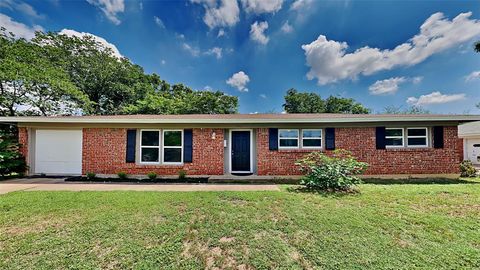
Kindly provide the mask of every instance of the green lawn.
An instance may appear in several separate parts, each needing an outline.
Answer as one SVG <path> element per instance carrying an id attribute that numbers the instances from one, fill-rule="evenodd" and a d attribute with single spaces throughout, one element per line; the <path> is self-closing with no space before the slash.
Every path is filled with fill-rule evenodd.
<path id="1" fill-rule="evenodd" d="M 361 185 L 359 194 L 340 196 L 327 196 L 319 194 L 291 192 L 285 185 L 280 192 L 121 192 L 16 192 L 0 196 L 0 269 L 199 269 L 216 267 L 230 269 L 268 269 L 272 268 L 295 269 L 411 269 L 416 268 L 439 269 L 465 269 L 480 268 L 480 183 L 471 184 L 431 184 Z"/>

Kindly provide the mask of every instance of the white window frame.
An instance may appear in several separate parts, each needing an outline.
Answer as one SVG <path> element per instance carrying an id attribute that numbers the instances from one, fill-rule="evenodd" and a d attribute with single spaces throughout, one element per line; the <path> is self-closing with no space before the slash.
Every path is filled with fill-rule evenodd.
<path id="1" fill-rule="evenodd" d="M 301 129 L 279 129 L 278 132 L 278 148 L 281 149 L 296 149 L 300 148 L 300 135 Z M 297 146 L 281 146 L 280 141 L 282 139 L 296 139 L 297 141 Z M 283 131 L 293 131 L 291 130 L 296 130 L 298 135 L 297 137 L 280 137 L 280 132 Z"/>
<path id="2" fill-rule="evenodd" d="M 406 135 L 405 133 L 407 147 L 414 148 L 420 148 L 429 147 L 429 135 L 428 128 L 426 127 L 408 127 L 407 130 Z M 408 139 L 410 138 L 425 138 L 426 145 L 409 145 L 408 143 Z M 408 130 L 410 130 L 411 129 L 424 129 L 425 131 L 425 135 L 423 136 L 408 136 Z"/>
<path id="3" fill-rule="evenodd" d="M 402 139 L 402 145 L 386 145 L 386 143 L 385 142 L 385 147 L 388 148 L 400 148 L 405 147 L 405 128 L 399 127 L 389 127 L 391 128 L 386 128 L 384 129 L 389 130 L 400 129 L 402 132 L 402 136 L 386 136 L 385 134 L 385 140 L 388 139 Z"/>
<path id="4" fill-rule="evenodd" d="M 165 140 L 162 140 L 161 147 L 161 156 L 162 164 L 171 165 L 180 165 L 184 163 L 183 161 L 184 149 L 184 130 L 182 129 L 163 129 L 162 132 L 162 138 L 164 138 L 164 136 L 165 132 L 176 131 L 180 131 L 181 133 L 181 145 L 179 146 L 165 146 L 164 144 Z M 172 149 L 181 149 L 181 161 L 179 162 L 166 162 L 164 159 L 165 155 L 164 154 L 164 150 L 165 148 Z"/>
<path id="5" fill-rule="evenodd" d="M 162 138 L 162 134 L 163 134 L 160 129 L 140 129 L 140 141 L 139 145 L 140 149 L 140 153 L 139 160 L 140 164 L 146 164 L 157 165 L 161 163 L 161 158 L 162 154 L 161 143 L 159 142 L 163 141 Z M 142 143 L 143 143 L 142 138 L 142 132 L 144 132 L 145 131 L 150 132 L 154 131 L 158 132 L 159 143 L 158 146 L 143 146 Z M 157 148 L 159 152 L 158 162 L 156 162 L 142 161 L 142 149 L 145 148 Z"/>
<path id="6" fill-rule="evenodd" d="M 323 129 L 313 129 L 309 128 L 311 129 L 301 129 L 301 145 L 303 149 L 323 149 Z M 303 134 L 304 131 L 320 131 L 320 137 L 304 137 Z M 304 140 L 320 140 L 320 146 L 304 146 Z"/>

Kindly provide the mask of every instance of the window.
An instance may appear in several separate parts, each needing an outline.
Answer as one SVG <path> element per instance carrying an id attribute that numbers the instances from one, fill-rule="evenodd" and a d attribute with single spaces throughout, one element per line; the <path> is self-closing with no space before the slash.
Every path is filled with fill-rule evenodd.
<path id="1" fill-rule="evenodd" d="M 403 147 L 404 145 L 404 129 L 402 128 L 386 128 L 385 133 L 385 145 L 388 147 Z"/>
<path id="2" fill-rule="evenodd" d="M 302 147 L 307 148 L 321 148 L 322 146 L 322 130 L 320 129 L 303 129 L 302 132 Z"/>
<path id="3" fill-rule="evenodd" d="M 289 129 L 280 129 L 279 132 L 279 148 L 298 148 L 299 146 L 299 130 L 297 129 L 287 130 Z"/>
<path id="4" fill-rule="evenodd" d="M 183 132 L 182 130 L 163 130 L 163 163 L 182 163 L 183 161 Z"/>
<path id="5" fill-rule="evenodd" d="M 413 147 L 427 147 L 428 145 L 428 135 L 427 128 L 407 128 L 407 145 Z"/>
<path id="6" fill-rule="evenodd" d="M 160 130 L 141 130 L 140 151 L 140 158 L 141 156 L 140 163 L 159 163 L 160 146 L 159 142 L 160 138 Z"/>

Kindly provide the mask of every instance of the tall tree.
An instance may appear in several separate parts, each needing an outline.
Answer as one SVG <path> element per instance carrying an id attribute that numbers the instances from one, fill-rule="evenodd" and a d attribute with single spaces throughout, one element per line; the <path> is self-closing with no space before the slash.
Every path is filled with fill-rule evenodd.
<path id="1" fill-rule="evenodd" d="M 299 92 L 295 89 L 288 89 L 285 99 L 285 103 L 283 104 L 284 110 L 288 113 L 340 113 L 363 114 L 370 113 L 370 110 L 354 100 L 355 99 L 330 96 L 325 100 L 321 98 L 321 96 L 315 93 Z"/>
<path id="2" fill-rule="evenodd" d="M 88 107 L 88 98 L 72 84 L 67 73 L 59 66 L 53 63 L 51 57 L 52 53 L 48 47 L 40 46 L 27 41 L 21 38 L 17 39 L 13 33 L 7 33 L 3 27 L 0 31 L 0 114 L 9 116 L 22 115 L 44 115 L 71 114 L 78 108 L 78 103 Z"/>
<path id="3" fill-rule="evenodd" d="M 480 41 L 477 41 L 474 45 L 474 50 L 478 53 L 480 53 Z"/>
<path id="4" fill-rule="evenodd" d="M 402 108 L 402 106 L 389 106 L 385 107 L 382 113 L 389 114 L 428 114 L 432 113 L 430 111 L 418 106 L 413 106 L 406 108 Z"/>

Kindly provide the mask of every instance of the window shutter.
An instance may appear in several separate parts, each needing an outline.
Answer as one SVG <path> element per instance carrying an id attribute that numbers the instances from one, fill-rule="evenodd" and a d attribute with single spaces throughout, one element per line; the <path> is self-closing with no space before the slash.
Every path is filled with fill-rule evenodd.
<path id="1" fill-rule="evenodd" d="M 436 126 L 434 127 L 433 128 L 433 144 L 434 148 L 439 148 L 439 149 L 444 147 L 444 127 L 442 126 Z"/>
<path id="2" fill-rule="evenodd" d="M 192 129 L 185 129 L 184 132 L 184 143 L 183 141 L 184 149 L 184 155 L 183 159 L 184 163 L 189 163 L 193 162 L 193 134 Z"/>
<path id="3" fill-rule="evenodd" d="M 325 130 L 326 146 L 326 150 L 335 150 L 335 129 L 333 128 L 326 128 Z"/>
<path id="4" fill-rule="evenodd" d="M 376 127 L 376 149 L 386 149 L 385 136 L 385 127 Z"/>
<path id="5" fill-rule="evenodd" d="M 269 128 L 269 150 L 278 150 L 278 129 L 276 128 Z"/>
<path id="6" fill-rule="evenodd" d="M 129 163 L 133 163 L 135 162 L 136 142 L 136 130 L 127 130 L 127 135 L 126 154 L 126 162 Z"/>

